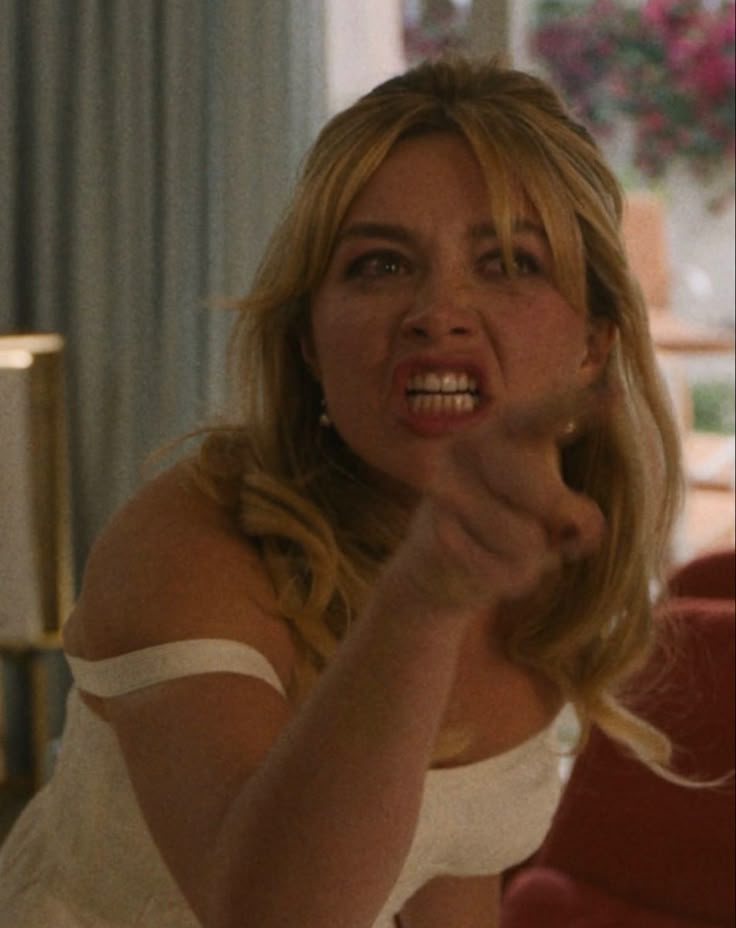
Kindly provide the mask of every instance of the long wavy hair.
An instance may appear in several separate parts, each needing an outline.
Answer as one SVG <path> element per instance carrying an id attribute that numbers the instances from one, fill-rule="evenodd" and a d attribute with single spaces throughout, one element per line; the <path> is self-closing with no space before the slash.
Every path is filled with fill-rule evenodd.
<path id="1" fill-rule="evenodd" d="M 198 466 L 214 488 L 236 510 L 243 533 L 258 548 L 301 656 L 294 699 L 301 698 L 335 651 L 387 558 L 401 541 L 411 512 L 402 489 L 358 459 L 335 430 L 319 426 L 321 391 L 302 356 L 301 341 L 310 328 L 310 297 L 325 273 L 340 226 L 353 200 L 399 140 L 424 133 L 449 132 L 463 136 L 474 152 L 487 180 L 490 213 L 508 257 L 520 195 L 537 211 L 553 251 L 556 286 L 578 312 L 611 320 L 616 334 L 603 377 L 614 396 L 613 412 L 594 422 L 562 453 L 562 467 L 568 484 L 595 499 L 606 517 L 607 532 L 600 550 L 582 563 L 566 565 L 550 589 L 519 607 L 505 632 L 506 651 L 514 661 L 543 673 L 575 704 L 585 732 L 593 721 L 655 769 L 667 768 L 668 739 L 626 708 L 621 686 L 649 655 L 653 639 L 652 593 L 666 565 L 667 546 L 681 494 L 679 440 L 667 393 L 657 369 L 642 295 L 627 263 L 621 237 L 622 192 L 589 133 L 574 120 L 556 93 L 541 79 L 497 64 L 454 58 L 425 63 L 377 87 L 327 123 L 308 156 L 291 204 L 272 238 L 249 295 L 239 303 L 231 350 L 236 404 L 231 425 L 211 429 L 202 446 Z"/>

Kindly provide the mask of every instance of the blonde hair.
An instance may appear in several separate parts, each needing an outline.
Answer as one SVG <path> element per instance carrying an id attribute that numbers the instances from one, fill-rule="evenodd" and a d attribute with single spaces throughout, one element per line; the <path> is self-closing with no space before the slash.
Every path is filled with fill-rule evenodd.
<path id="1" fill-rule="evenodd" d="M 302 357 L 301 340 L 309 331 L 310 296 L 325 272 L 339 228 L 352 201 L 400 139 L 423 133 L 454 132 L 467 139 L 488 179 L 490 208 L 503 248 L 509 250 L 520 192 L 538 212 L 554 254 L 557 287 L 578 311 L 611 319 L 617 333 L 604 376 L 615 395 L 614 412 L 598 421 L 562 453 L 567 482 L 596 499 L 607 520 L 607 533 L 600 551 L 583 563 L 568 566 L 542 601 L 528 602 L 507 629 L 506 644 L 511 659 L 545 673 L 574 703 L 586 729 L 593 721 L 656 769 L 664 769 L 670 756 L 668 739 L 622 705 L 619 687 L 649 654 L 652 642 L 652 586 L 661 576 L 680 495 L 679 443 L 673 415 L 657 370 L 642 296 L 626 262 L 620 232 L 623 194 L 588 132 L 573 120 L 556 94 L 540 79 L 496 64 L 444 59 L 422 65 L 378 87 L 327 123 L 308 157 L 292 203 L 271 240 L 249 296 L 241 302 L 232 347 L 238 400 L 237 427 L 212 430 L 203 445 L 199 464 L 206 475 L 238 509 L 242 531 L 257 545 L 278 595 L 280 608 L 301 648 L 302 688 L 329 660 L 380 569 L 402 538 L 410 512 L 399 488 L 360 461 L 333 430 L 319 428 L 320 390 Z"/>

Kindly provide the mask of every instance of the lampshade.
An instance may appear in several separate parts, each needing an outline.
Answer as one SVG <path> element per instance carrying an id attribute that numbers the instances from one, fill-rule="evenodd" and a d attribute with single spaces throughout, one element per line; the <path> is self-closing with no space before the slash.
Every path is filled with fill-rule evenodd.
<path id="1" fill-rule="evenodd" d="M 64 391 L 63 340 L 60 335 L 51 333 L 0 335 L 0 642 L 34 642 L 57 629 L 70 608 L 73 594 L 69 488 Z"/>

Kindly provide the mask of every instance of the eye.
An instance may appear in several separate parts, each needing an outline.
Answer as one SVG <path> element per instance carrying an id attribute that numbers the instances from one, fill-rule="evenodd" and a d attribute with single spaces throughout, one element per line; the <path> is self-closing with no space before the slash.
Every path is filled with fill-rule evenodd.
<path id="1" fill-rule="evenodd" d="M 517 274 L 524 276 L 540 274 L 543 270 L 541 262 L 539 258 L 531 252 L 521 249 L 514 250 L 514 269 Z"/>
<path id="2" fill-rule="evenodd" d="M 509 267 L 501 250 L 496 249 L 483 255 L 478 263 L 482 272 L 491 276 L 501 275 L 506 277 L 519 276 L 531 276 L 539 274 L 543 271 L 541 260 L 531 252 L 520 248 L 516 248 L 512 251 L 513 264 Z"/>
<path id="3" fill-rule="evenodd" d="M 402 255 L 392 250 L 375 250 L 360 255 L 349 262 L 346 269 L 346 277 L 368 280 L 398 276 L 409 273 L 411 269 L 410 262 Z"/>

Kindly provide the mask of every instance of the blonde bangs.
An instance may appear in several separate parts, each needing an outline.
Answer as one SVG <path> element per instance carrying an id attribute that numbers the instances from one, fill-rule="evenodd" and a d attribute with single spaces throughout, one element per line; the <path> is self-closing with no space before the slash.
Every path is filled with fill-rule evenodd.
<path id="1" fill-rule="evenodd" d="M 490 217 L 497 232 L 507 267 L 513 268 L 513 238 L 516 223 L 532 209 L 538 218 L 552 253 L 554 282 L 567 301 L 579 312 L 585 313 L 587 308 L 585 251 L 579 224 L 570 196 L 561 190 L 559 174 L 548 160 L 541 165 L 529 153 L 529 138 L 519 138 L 519 130 L 504 131 L 506 127 L 495 122 L 491 133 L 477 119 L 469 124 L 460 117 L 459 127 L 472 148 L 485 176 L 489 199 Z"/>

